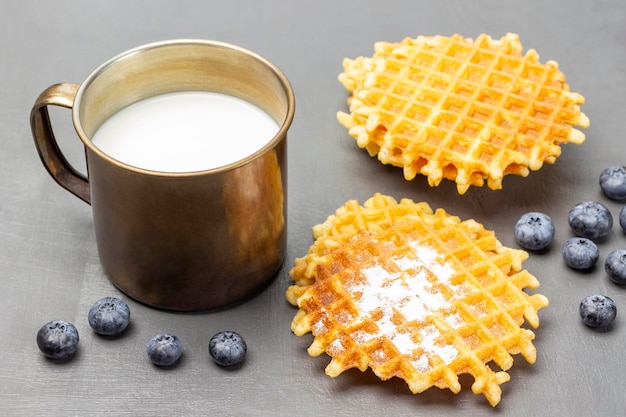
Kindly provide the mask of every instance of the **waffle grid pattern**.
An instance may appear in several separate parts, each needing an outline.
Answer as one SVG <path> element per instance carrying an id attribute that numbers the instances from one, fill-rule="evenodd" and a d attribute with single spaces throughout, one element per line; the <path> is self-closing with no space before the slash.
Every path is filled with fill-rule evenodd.
<path id="1" fill-rule="evenodd" d="M 389 197 L 377 194 L 361 207 L 356 201 L 349 201 L 324 223 L 314 228 L 315 242 L 305 257 L 297 259 L 291 274 L 296 283 L 287 290 L 287 299 L 300 308 L 291 324 L 296 336 L 313 332 L 314 340 L 307 352 L 314 357 L 326 352 L 332 359 L 325 370 L 332 378 L 352 367 L 365 371 L 368 367 L 383 380 L 395 377 L 405 380 L 413 393 L 422 392 L 431 387 L 446 388 L 457 394 L 461 388 L 457 375 L 470 374 L 474 379 L 472 392 L 484 395 L 492 406 L 497 405 L 501 398 L 501 384 L 509 380 L 508 370 L 513 364 L 512 355 L 521 354 L 530 364 L 536 361 L 533 331 L 520 327 L 526 322 L 535 329 L 539 324 L 537 311 L 547 305 L 547 299 L 541 294 L 528 295 L 522 290 L 538 288 L 539 283 L 535 277 L 520 268 L 527 252 L 503 247 L 492 233 L 473 220 L 462 221 L 440 209 L 433 212 L 427 204 L 404 199 L 399 203 Z M 366 277 L 373 272 L 380 279 L 379 285 L 372 286 Z M 366 308 L 373 292 L 377 295 L 375 307 Z M 436 253 L 436 260 L 427 265 L 422 260 Z M 489 365 L 493 361 L 502 371 L 493 371 Z"/>
<path id="2" fill-rule="evenodd" d="M 483 33 L 474 41 L 460 36 L 408 38 L 399 43 L 378 42 L 375 46 L 375 55 L 371 58 L 344 59 L 344 71 L 338 78 L 350 93 L 350 114 L 338 111 L 338 119 L 363 148 L 382 162 L 403 168 L 405 178 L 410 181 L 419 173 L 426 175 L 431 186 L 436 186 L 445 178 L 456 181 L 458 192 L 463 195 L 471 185 L 482 186 L 486 182 L 490 189 L 501 189 L 503 177 L 508 174 L 527 176 L 530 170 L 539 170 L 544 163 L 554 163 L 561 153 L 561 143 L 581 144 L 586 136 L 572 126 L 587 127 L 590 121 L 579 109 L 585 97 L 570 90 L 555 60 L 540 64 L 538 54 L 532 48 L 522 57 L 522 46 L 517 35 L 509 34 L 496 42 Z"/>

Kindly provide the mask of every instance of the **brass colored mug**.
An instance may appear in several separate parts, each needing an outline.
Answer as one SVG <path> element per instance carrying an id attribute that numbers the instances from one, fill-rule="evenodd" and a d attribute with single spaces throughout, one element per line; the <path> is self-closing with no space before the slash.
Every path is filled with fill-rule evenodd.
<path id="1" fill-rule="evenodd" d="M 239 47 L 219 42 L 199 40 L 174 40 L 149 44 L 124 52 L 103 64 L 90 74 L 82 84 L 63 83 L 50 86 L 37 99 L 32 109 L 30 120 L 35 143 L 43 164 L 57 183 L 92 206 L 93 218 L 99 256 L 105 272 L 113 284 L 130 297 L 154 307 L 177 311 L 197 311 L 226 306 L 251 296 L 264 288 L 276 274 L 283 260 L 286 246 L 287 184 L 287 133 L 295 114 L 295 96 L 287 78 L 277 67 L 259 55 Z M 196 172 L 164 172 L 147 170 L 128 165 L 109 156 L 92 143 L 94 132 L 112 115 L 129 105 L 157 95 L 182 91 L 208 91 L 222 93 L 243 99 L 264 110 L 279 126 L 278 133 L 261 149 L 238 161 L 225 166 Z M 81 174 L 68 163 L 55 139 L 47 108 L 51 105 L 71 108 L 74 127 L 85 148 L 88 176 Z"/>

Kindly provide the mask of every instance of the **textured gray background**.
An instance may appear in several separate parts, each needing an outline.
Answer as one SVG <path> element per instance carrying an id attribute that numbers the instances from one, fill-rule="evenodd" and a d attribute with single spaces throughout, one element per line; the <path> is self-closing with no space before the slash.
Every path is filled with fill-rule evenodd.
<path id="1" fill-rule="evenodd" d="M 626 238 L 618 226 L 600 244 L 600 265 L 588 274 L 573 272 L 563 265 L 559 246 L 572 235 L 566 220 L 568 210 L 580 200 L 595 199 L 605 203 L 616 216 L 622 206 L 603 197 L 597 184 L 600 171 L 608 165 L 626 163 L 623 138 L 626 73 L 626 4 L 622 1 L 325 1 L 102 1 L 4 1 L 0 17 L 0 276 L 0 415 L 110 416 L 189 415 L 363 416 L 368 415 L 472 415 L 531 416 L 624 415 L 626 290 L 610 283 L 601 265 L 610 250 L 626 246 Z M 225 311 L 199 314 L 175 314 L 157 311 L 129 300 L 133 316 L 128 333 L 119 340 L 106 340 L 92 334 L 85 319 L 89 306 L 103 295 L 121 295 L 105 278 L 98 261 L 89 207 L 56 185 L 43 169 L 33 146 L 28 121 L 29 110 L 39 92 L 54 82 L 81 82 L 99 63 L 124 50 L 147 42 L 186 37 L 212 39 L 234 43 L 255 50 L 277 64 L 291 80 L 297 96 L 297 113 L 289 138 L 289 197 L 288 250 L 285 265 L 268 289 L 246 303 Z M 540 313 L 542 324 L 536 335 L 537 363 L 530 367 L 518 356 L 496 410 L 468 390 L 471 380 L 462 379 L 466 390 L 457 396 L 435 389 L 413 396 L 402 381 L 379 382 L 371 372 L 350 371 L 333 380 L 323 374 L 328 357 L 309 358 L 305 350 L 312 338 L 294 336 L 288 327 L 296 311 L 283 300 L 294 258 L 304 254 L 312 242 L 310 229 L 350 198 L 362 201 L 379 191 L 398 198 L 407 197 L 442 208 L 465 219 L 472 217 L 494 230 L 503 244 L 514 247 L 513 224 L 523 212 L 540 209 L 553 217 L 558 233 L 549 251 L 532 255 L 523 265 L 542 281 L 541 291 L 552 303 Z M 406 183 L 399 169 L 383 166 L 359 149 L 335 119 L 336 110 L 346 110 L 346 93 L 337 80 L 342 58 L 371 54 L 374 41 L 398 41 L 408 36 L 460 33 L 472 37 L 484 32 L 498 38 L 509 31 L 519 33 L 526 48 L 535 47 L 543 60 L 557 59 L 572 89 L 587 97 L 583 109 L 592 121 L 583 146 L 566 145 L 558 162 L 524 178 L 506 177 L 503 190 L 474 189 L 459 197 L 450 181 L 432 190 L 422 177 Z M 34 339 L 38 327 L 56 317 L 75 322 L 82 336 L 79 354 L 73 361 L 59 366 L 45 359 L 38 350 Z M 220 369 L 209 360 L 206 347 L 211 334 L 224 329 L 241 331 L 250 346 L 246 364 L 235 372 Z M 576 312 L 581 298 L 595 292 L 607 294 L 618 303 L 618 320 L 610 333 L 598 333 L 585 328 Z M 186 348 L 181 364 L 169 371 L 150 366 L 144 352 L 147 340 L 159 331 L 176 332 Z M 78 168 L 84 169 L 82 150 L 72 131 L 67 110 L 53 110 L 52 115 L 63 149 Z"/>

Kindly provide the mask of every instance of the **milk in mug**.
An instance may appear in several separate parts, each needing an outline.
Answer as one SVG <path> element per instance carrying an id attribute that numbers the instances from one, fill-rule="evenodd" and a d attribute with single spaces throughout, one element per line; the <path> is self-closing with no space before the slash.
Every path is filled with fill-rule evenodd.
<path id="1" fill-rule="evenodd" d="M 101 150 L 113 158 L 129 165 L 148 170 L 168 172 L 194 172 L 224 166 L 242 159 L 261 149 L 279 132 L 279 126 L 267 113 L 247 101 L 225 94 L 214 92 L 192 91 L 168 93 L 142 100 L 123 109 L 106 120 L 93 135 L 92 142 Z"/>

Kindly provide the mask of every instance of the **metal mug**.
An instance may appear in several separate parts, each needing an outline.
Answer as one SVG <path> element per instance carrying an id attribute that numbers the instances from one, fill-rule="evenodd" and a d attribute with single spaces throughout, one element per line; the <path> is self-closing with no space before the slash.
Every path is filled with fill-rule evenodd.
<path id="1" fill-rule="evenodd" d="M 50 86 L 37 98 L 30 115 L 32 134 L 42 162 L 56 182 L 91 206 L 99 256 L 105 273 L 113 284 L 129 296 L 148 305 L 173 311 L 197 311 L 227 306 L 251 296 L 267 286 L 282 264 L 286 248 L 287 200 L 287 133 L 295 114 L 295 96 L 289 81 L 277 67 L 259 55 L 243 48 L 221 42 L 183 39 L 153 43 L 129 50 L 107 61 L 91 73 L 82 84 L 62 83 Z M 210 91 L 228 94 L 245 100 L 265 110 L 279 125 L 279 132 L 262 149 L 232 164 L 204 171 L 184 173 L 158 172 L 133 167 L 112 158 L 95 146 L 90 138 L 102 123 L 121 109 L 140 100 L 166 93 L 181 91 Z M 56 141 L 48 113 L 49 105 L 71 108 L 73 125 L 85 148 L 87 175 L 80 174 L 65 158 Z"/>

